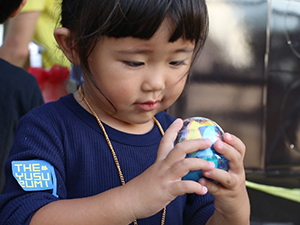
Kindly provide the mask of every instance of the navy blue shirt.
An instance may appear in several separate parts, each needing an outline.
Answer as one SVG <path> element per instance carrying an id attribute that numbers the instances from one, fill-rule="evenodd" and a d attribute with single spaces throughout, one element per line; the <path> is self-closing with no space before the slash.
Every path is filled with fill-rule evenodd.
<path id="1" fill-rule="evenodd" d="M 13 143 L 15 133 L 17 125 L 21 117 L 28 113 L 32 109 L 43 104 L 44 102 L 42 94 L 35 77 L 24 70 L 11 64 L 4 60 L 0 58 L 0 194 L 4 192 L 4 185 L 5 181 L 4 174 L 4 164 L 9 154 L 9 152 Z"/>
<path id="2" fill-rule="evenodd" d="M 7 192 L 0 197 L 0 224 L 28 224 L 35 211 L 48 203 L 62 199 L 80 198 L 95 195 L 121 185 L 118 172 L 110 150 L 103 134 L 94 116 L 81 107 L 70 93 L 56 102 L 46 104 L 33 110 L 21 120 L 18 127 L 14 144 L 12 148 L 11 155 L 5 166 L 7 179 Z M 139 175 L 155 162 L 157 151 L 162 135 L 156 125 L 149 133 L 141 135 L 128 134 L 114 129 L 104 124 L 117 156 L 126 182 Z M 52 194 L 52 190 L 46 191 L 24 191 L 11 174 L 11 161 L 20 160 L 31 160 L 38 159 L 48 161 L 54 168 L 57 181 L 57 192 L 58 198 Z M 209 194 L 202 196 L 193 194 L 178 197 L 167 206 L 165 225 L 193 224 L 204 225 L 214 211 L 213 196 Z M 163 112 L 155 115 L 165 131 L 174 120 L 173 117 Z M 162 211 L 155 215 L 146 219 L 138 220 L 139 225 L 148 225 L 160 224 Z"/>

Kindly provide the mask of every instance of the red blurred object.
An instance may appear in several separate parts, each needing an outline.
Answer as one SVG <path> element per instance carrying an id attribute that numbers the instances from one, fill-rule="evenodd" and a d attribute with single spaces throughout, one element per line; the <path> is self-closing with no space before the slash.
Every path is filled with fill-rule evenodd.
<path id="1" fill-rule="evenodd" d="M 68 68 L 59 66 L 58 65 L 54 65 L 50 70 L 47 70 L 43 68 L 37 67 L 29 67 L 28 72 L 34 76 L 35 76 L 41 89 L 44 99 L 45 103 L 58 100 L 61 97 L 67 94 L 67 90 L 66 85 L 70 75 L 70 72 Z"/>
<path id="2" fill-rule="evenodd" d="M 46 80 L 47 80 L 48 75 L 44 68 L 34 67 L 29 67 L 28 72 L 36 77 L 38 83 L 42 91 L 44 89 L 44 85 Z"/>
<path id="3" fill-rule="evenodd" d="M 69 77 L 70 73 L 68 69 L 69 68 L 58 66 L 59 65 L 54 65 L 50 70 L 48 74 L 48 78 L 49 82 L 57 84 L 57 83 L 61 83 L 62 81 L 66 81 Z"/>

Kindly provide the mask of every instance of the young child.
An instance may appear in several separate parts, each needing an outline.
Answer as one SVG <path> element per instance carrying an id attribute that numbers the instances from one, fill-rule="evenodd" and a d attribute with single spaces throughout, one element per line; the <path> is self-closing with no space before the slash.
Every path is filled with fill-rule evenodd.
<path id="1" fill-rule="evenodd" d="M 207 34 L 208 22 L 205 0 L 145 0 L 141 1 L 117 0 L 62 0 L 62 27 L 55 30 L 55 37 L 60 47 L 72 63 L 81 66 L 84 82 L 76 93 L 68 95 L 55 102 L 47 104 L 34 110 L 21 120 L 11 155 L 6 164 L 7 191 L 0 199 L 0 216 L 1 224 L 88 224 L 168 224 L 249 225 L 249 202 L 245 186 L 245 176 L 243 165 L 245 150 L 244 144 L 236 137 L 227 133 L 223 135 L 224 142 L 219 140 L 215 144 L 215 149 L 228 159 L 230 168 L 228 172 L 216 169 L 210 162 L 201 159 L 185 158 L 186 154 L 195 150 L 208 148 L 212 143 L 208 140 L 190 140 L 173 145 L 175 138 L 182 125 L 182 119 L 175 119 L 164 112 L 180 95 L 186 82 L 191 65 L 204 43 Z M 219 182 L 218 184 L 202 178 L 198 182 L 181 180 L 189 171 L 202 169 L 205 176 Z"/>

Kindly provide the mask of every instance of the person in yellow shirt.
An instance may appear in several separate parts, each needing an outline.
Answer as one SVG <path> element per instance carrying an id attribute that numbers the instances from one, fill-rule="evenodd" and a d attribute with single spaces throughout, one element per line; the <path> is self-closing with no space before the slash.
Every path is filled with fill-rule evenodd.
<path id="1" fill-rule="evenodd" d="M 70 69 L 71 65 L 66 58 L 58 48 L 53 33 L 59 24 L 60 8 L 61 0 L 28 0 L 26 5 L 18 15 L 9 21 L 6 29 L 5 30 L 5 37 L 2 45 L 0 49 L 0 57 L 17 66 L 25 68 L 29 53 L 28 45 L 33 40 L 43 47 L 44 51 L 42 53 L 42 64 L 43 68 L 48 69 L 52 68 L 55 64 Z"/>

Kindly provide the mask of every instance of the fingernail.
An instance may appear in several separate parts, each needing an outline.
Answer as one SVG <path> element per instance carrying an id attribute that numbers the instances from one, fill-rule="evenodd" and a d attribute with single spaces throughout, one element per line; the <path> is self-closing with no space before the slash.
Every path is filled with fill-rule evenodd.
<path id="1" fill-rule="evenodd" d="M 206 193 L 208 190 L 204 185 L 203 187 L 203 191 Z"/>
<path id="2" fill-rule="evenodd" d="M 174 124 L 178 124 L 180 120 L 178 117 L 173 123 Z"/>
<path id="3" fill-rule="evenodd" d="M 207 144 L 211 145 L 212 144 L 210 139 L 204 139 Z"/>
<path id="4" fill-rule="evenodd" d="M 209 176 L 211 173 L 211 171 L 203 171 L 203 175 L 205 176 Z"/>
<path id="5" fill-rule="evenodd" d="M 232 135 L 229 133 L 227 133 L 228 137 L 228 139 L 232 140 L 230 139 L 232 139 Z"/>
<path id="6" fill-rule="evenodd" d="M 209 160 L 209 164 L 214 168 L 215 168 L 215 163 L 210 161 Z"/>
<path id="7" fill-rule="evenodd" d="M 218 140 L 214 143 L 217 144 L 219 148 L 222 148 L 224 145 L 223 141 L 219 140 Z"/>
<path id="8" fill-rule="evenodd" d="M 206 185 L 206 182 L 204 178 L 201 178 L 199 181 L 200 184 L 204 186 Z"/>

